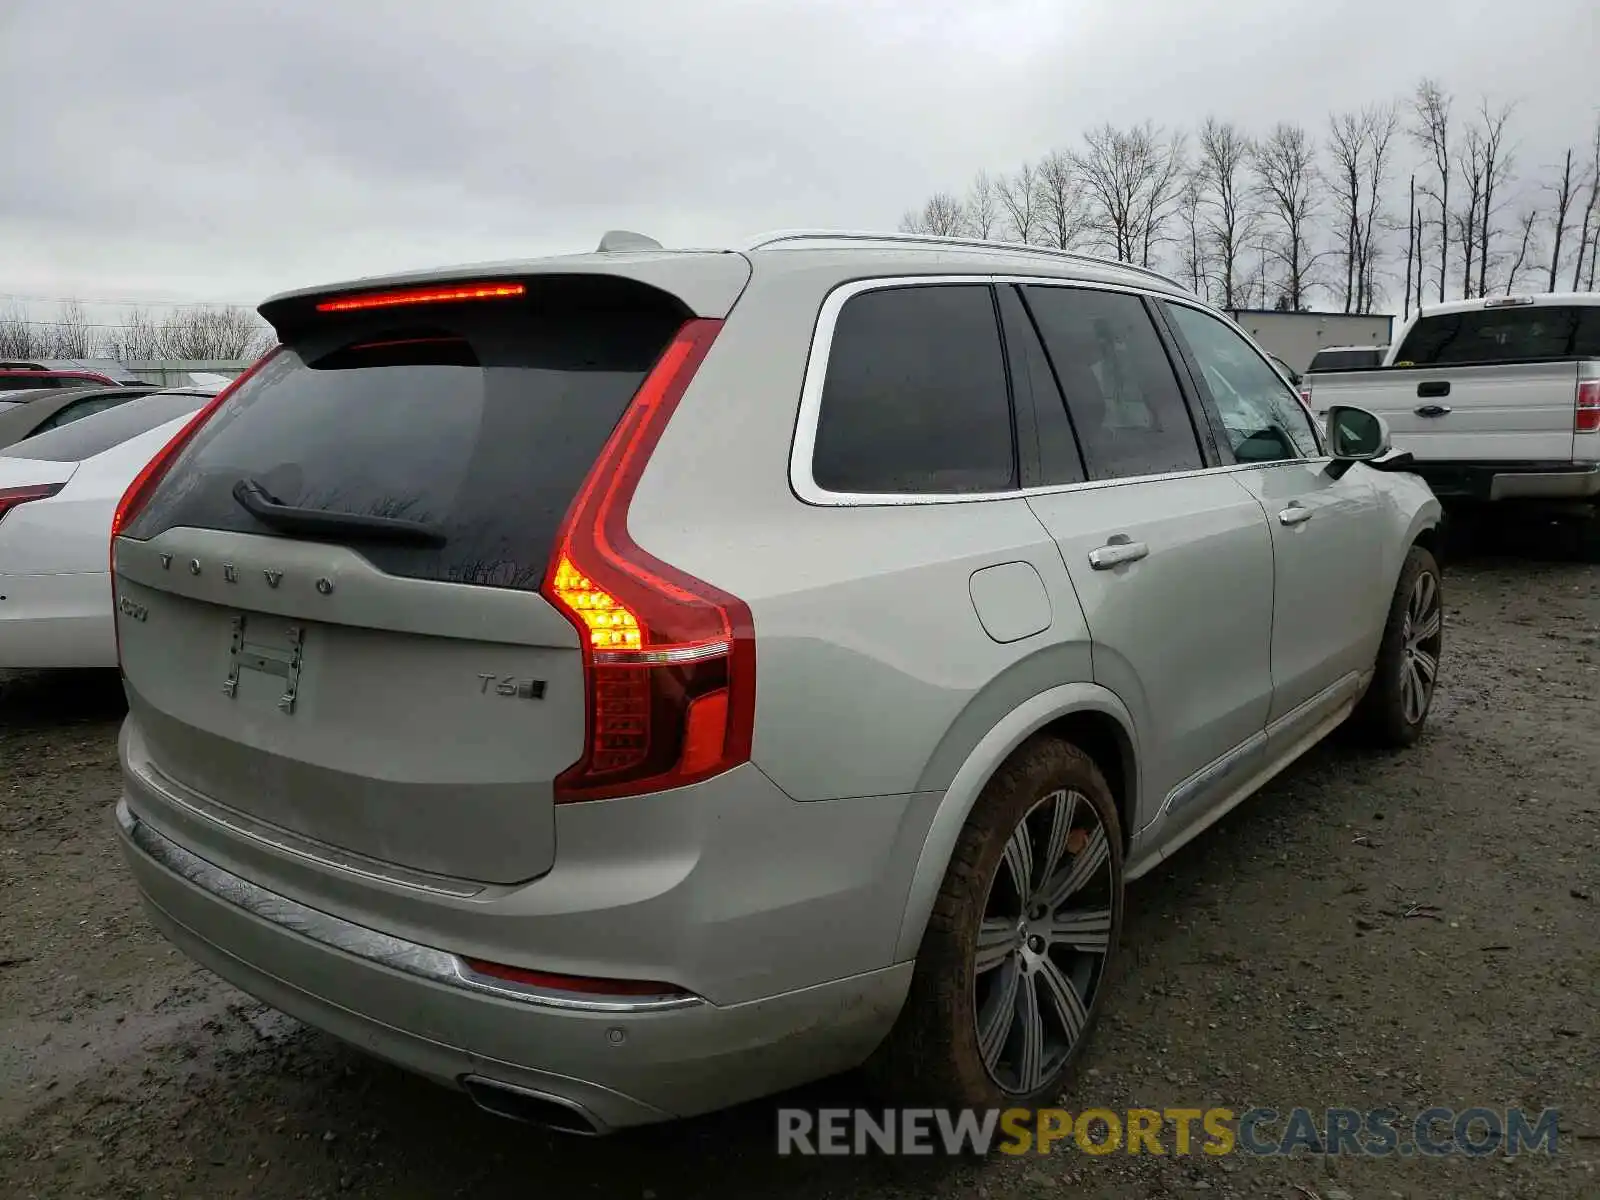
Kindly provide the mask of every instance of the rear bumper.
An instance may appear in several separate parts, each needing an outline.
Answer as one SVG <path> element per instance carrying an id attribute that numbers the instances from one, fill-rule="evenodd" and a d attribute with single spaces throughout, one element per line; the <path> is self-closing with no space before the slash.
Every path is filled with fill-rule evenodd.
<path id="1" fill-rule="evenodd" d="M 451 953 L 354 924 L 265 889 L 194 854 L 134 814 L 123 801 L 115 812 L 121 845 L 152 920 L 179 948 L 223 978 L 267 1003 L 378 1057 L 452 1086 L 484 1079 L 546 1097 L 581 1114 L 598 1131 L 712 1111 L 850 1068 L 864 1061 L 891 1027 L 909 986 L 911 963 L 903 964 L 744 1003 L 719 1006 L 695 997 L 665 1001 L 568 1001 L 474 980 Z"/>
<path id="2" fill-rule="evenodd" d="M 1468 499 L 1486 501 L 1517 500 L 1581 500 L 1600 496 L 1600 463 L 1525 463 L 1417 462 L 1407 468 L 1428 482 L 1435 494 L 1445 499 Z"/>

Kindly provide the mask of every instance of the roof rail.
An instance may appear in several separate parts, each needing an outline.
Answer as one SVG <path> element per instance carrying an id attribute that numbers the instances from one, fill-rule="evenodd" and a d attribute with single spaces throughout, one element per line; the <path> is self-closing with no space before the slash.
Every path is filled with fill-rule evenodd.
<path id="1" fill-rule="evenodd" d="M 1161 272 L 1131 263 L 1033 244 L 995 240 L 897 232 L 801 229 L 769 232 L 753 238 L 741 248 L 747 251 L 756 251 L 787 242 L 818 241 L 849 241 L 988 249 L 1049 257 L 1095 266 L 1117 268 L 1155 279 L 1184 291 L 1188 291 L 1175 279 Z"/>

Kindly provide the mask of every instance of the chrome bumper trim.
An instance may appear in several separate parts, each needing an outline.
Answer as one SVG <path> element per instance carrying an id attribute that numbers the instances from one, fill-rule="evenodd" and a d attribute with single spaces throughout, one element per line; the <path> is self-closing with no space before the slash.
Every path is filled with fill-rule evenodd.
<path id="1" fill-rule="evenodd" d="M 707 1003 L 701 997 L 672 995 L 619 999 L 598 999 L 585 995 L 538 988 L 488 978 L 473 971 L 456 955 L 363 927 L 277 894 L 221 868 L 177 844 L 131 811 L 125 800 L 118 801 L 115 817 L 125 837 L 145 856 L 192 885 L 260 919 L 335 950 L 431 982 L 540 1007 L 578 1012 L 617 1014 L 641 1014 L 697 1007 Z"/>

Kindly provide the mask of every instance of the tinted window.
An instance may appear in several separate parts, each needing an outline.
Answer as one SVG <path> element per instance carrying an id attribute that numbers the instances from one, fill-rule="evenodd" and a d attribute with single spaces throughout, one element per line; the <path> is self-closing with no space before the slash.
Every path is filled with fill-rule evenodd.
<path id="1" fill-rule="evenodd" d="M 106 395 L 82 400 L 71 403 L 59 410 L 42 424 L 40 431 L 55 429 L 126 402 L 133 397 L 129 396 Z"/>
<path id="2" fill-rule="evenodd" d="M 882 493 L 957 493 L 1001 490 L 1015 485 L 1013 438 L 1005 369 L 991 290 L 985 285 L 933 285 L 871 290 L 847 300 L 839 315 L 830 352 L 814 451 L 813 476 L 819 486 L 835 492 Z"/>
<path id="3" fill-rule="evenodd" d="M 1424 316 L 1415 323 L 1396 355 L 1395 363 L 1421 366 L 1570 357 L 1600 357 L 1600 305 L 1528 305 Z"/>
<path id="4" fill-rule="evenodd" d="M 1049 286 L 1031 286 L 1025 291 L 1063 393 L 1091 480 L 1177 472 L 1205 465 L 1191 417 L 1161 340 L 1140 299 L 1128 294 Z"/>
<path id="5" fill-rule="evenodd" d="M 283 505 L 347 514 L 399 518 L 426 523 L 445 536 L 442 548 L 365 540 L 353 532 L 335 535 L 383 571 L 414 578 L 535 589 L 545 574 L 559 525 L 595 458 L 651 366 L 682 322 L 682 313 L 650 292 L 610 279 L 530 285 L 526 301 L 328 320 L 300 334 L 231 397 L 184 451 L 129 533 L 144 539 L 177 524 L 285 537 L 247 512 L 232 495 L 238 481 L 251 479 Z"/>
<path id="6" fill-rule="evenodd" d="M 1030 459 L 1025 464 L 1024 484 L 1032 487 L 1076 483 L 1086 478 L 1082 459 L 1059 388 L 1031 318 L 1016 288 L 1007 285 L 998 291 L 1016 405 L 1019 433 L 1025 429 L 1032 435 L 1031 446 L 1025 436 L 1023 446 Z"/>
<path id="7" fill-rule="evenodd" d="M 1383 357 L 1382 351 L 1372 350 L 1352 349 L 1354 350 L 1328 350 L 1318 351 L 1312 359 L 1308 370 L 1318 371 L 1380 367 Z"/>
<path id="8" fill-rule="evenodd" d="M 1265 462 L 1316 457 L 1320 450 L 1309 414 L 1283 380 L 1243 337 L 1209 314 L 1184 305 L 1168 304 L 1166 310 L 1187 344 L 1222 420 L 1234 457 L 1241 462 Z"/>
<path id="9" fill-rule="evenodd" d="M 57 378 L 46 376 L 34 376 L 18 375 L 0 377 L 0 381 L 7 390 L 30 390 L 53 389 L 58 386 Z M 67 381 L 69 386 L 74 385 L 78 381 Z"/>
<path id="10" fill-rule="evenodd" d="M 47 461 L 76 462 L 92 457 L 177 417 L 196 411 L 206 403 L 206 396 L 181 393 L 153 393 L 50 431 L 39 433 L 5 450 L 6 455 Z"/>

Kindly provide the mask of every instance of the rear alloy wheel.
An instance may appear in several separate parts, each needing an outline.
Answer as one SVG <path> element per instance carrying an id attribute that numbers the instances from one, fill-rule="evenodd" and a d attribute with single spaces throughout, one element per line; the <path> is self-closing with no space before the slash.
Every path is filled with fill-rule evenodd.
<path id="1" fill-rule="evenodd" d="M 906 1008 L 874 1068 L 893 1093 L 908 1100 L 966 1106 L 1052 1104 L 1091 1027 L 1120 931 L 1123 901 L 1121 828 L 1113 798 L 1098 768 L 1081 750 L 1054 738 L 1040 738 L 1022 748 L 986 787 L 963 831 L 925 934 Z"/>
<path id="2" fill-rule="evenodd" d="M 973 957 L 974 1029 L 982 1062 L 994 1083 L 1009 1095 L 1032 1096 L 1060 1073 L 1083 1037 L 1108 954 L 1113 923 L 1111 854 L 1106 831 L 1086 796 L 1075 789 L 1058 789 L 1036 803 L 1007 840 L 1000 866 L 991 883 Z"/>
<path id="3" fill-rule="evenodd" d="M 1391 747 L 1407 747 L 1420 736 L 1435 696 L 1443 648 L 1443 593 L 1439 568 L 1431 552 L 1416 545 L 1408 553 L 1391 604 L 1372 682 L 1356 713 L 1359 724 L 1374 742 Z"/>

